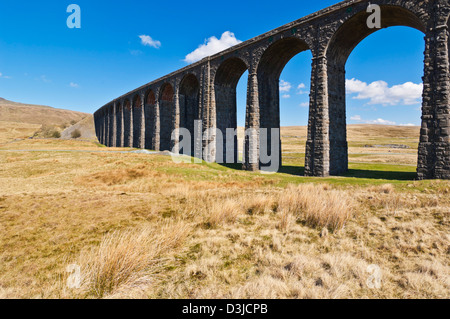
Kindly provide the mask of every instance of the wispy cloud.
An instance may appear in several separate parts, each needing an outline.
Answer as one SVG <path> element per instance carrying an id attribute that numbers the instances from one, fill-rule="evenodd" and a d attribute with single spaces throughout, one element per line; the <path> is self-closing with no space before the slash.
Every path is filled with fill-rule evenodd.
<path id="1" fill-rule="evenodd" d="M 143 51 L 139 50 L 130 50 L 130 54 L 134 56 L 138 56 L 143 54 Z"/>
<path id="2" fill-rule="evenodd" d="M 413 105 L 421 103 L 423 88 L 423 84 L 417 84 L 410 82 L 390 87 L 388 85 L 385 81 L 376 81 L 369 84 L 353 78 L 354 79 L 346 80 L 346 91 L 348 95 L 357 94 L 353 99 L 362 100 L 369 100 L 368 104 L 373 105 L 377 104 L 385 106 L 392 105 L 390 106 L 401 105 Z"/>
<path id="3" fill-rule="evenodd" d="M 213 36 L 206 40 L 204 44 L 200 45 L 197 49 L 190 53 L 185 57 L 184 61 L 188 63 L 193 63 L 200 60 L 204 58 L 215 54 L 225 50 L 242 42 L 235 37 L 235 34 L 229 31 L 227 31 L 222 34 L 220 39 Z"/>
<path id="4" fill-rule="evenodd" d="M 42 75 L 40 78 L 40 80 L 41 80 L 45 83 L 51 83 L 51 80 L 48 79 L 46 75 Z"/>
<path id="5" fill-rule="evenodd" d="M 149 46 L 158 49 L 161 47 L 161 42 L 157 40 L 152 39 L 152 37 L 148 35 L 140 35 L 139 37 L 141 40 L 141 44 L 145 46 Z"/>
<path id="6" fill-rule="evenodd" d="M 305 103 L 301 103 L 299 106 L 303 108 L 309 107 L 309 102 L 303 102 Z"/>
<path id="7" fill-rule="evenodd" d="M 280 80 L 280 86 L 279 88 L 280 92 L 286 92 L 286 93 L 290 91 L 292 87 L 291 83 L 283 80 Z"/>
<path id="8" fill-rule="evenodd" d="M 12 78 L 9 76 L 3 75 L 0 71 L 0 78 L 8 79 Z"/>
<path id="9" fill-rule="evenodd" d="M 304 83 L 300 83 L 297 87 L 297 94 L 301 95 L 304 94 L 308 94 L 309 92 L 303 89 L 306 89 L 306 85 Z"/>
<path id="10" fill-rule="evenodd" d="M 72 82 L 70 82 L 69 86 L 73 88 L 79 88 L 79 84 Z"/>
<path id="11" fill-rule="evenodd" d="M 282 98 L 287 99 L 288 99 L 292 96 L 288 94 L 284 94 L 282 97 Z"/>
<path id="12" fill-rule="evenodd" d="M 360 115 L 355 115 L 350 118 L 350 120 L 356 122 L 364 124 L 368 124 L 385 125 L 389 125 L 408 126 L 415 126 L 415 125 L 411 123 L 405 124 L 397 124 L 397 123 L 393 121 L 387 120 L 380 118 L 373 120 L 367 120 L 363 119 Z"/>

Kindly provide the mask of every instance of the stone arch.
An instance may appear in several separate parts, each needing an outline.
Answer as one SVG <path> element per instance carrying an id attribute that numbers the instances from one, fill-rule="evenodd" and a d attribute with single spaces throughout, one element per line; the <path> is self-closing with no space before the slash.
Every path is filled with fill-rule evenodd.
<path id="1" fill-rule="evenodd" d="M 338 64 L 344 64 L 356 46 L 363 40 L 380 29 L 371 29 L 367 27 L 367 19 L 370 14 L 365 11 L 366 7 L 364 6 L 364 10 L 359 12 L 352 16 L 341 24 L 328 43 L 326 50 L 326 55 L 329 61 L 332 61 Z M 415 13 L 401 6 L 387 5 L 381 5 L 382 17 L 382 29 L 395 26 L 404 26 L 413 28 L 425 33 L 426 31 L 426 24 Z"/>
<path id="2" fill-rule="evenodd" d="M 217 140 L 217 147 L 223 146 L 223 159 L 226 160 L 229 156 L 226 152 L 232 150 L 234 154 L 233 155 L 234 163 L 238 163 L 238 146 L 237 137 L 235 135 L 233 147 L 227 144 L 226 133 L 227 129 L 237 129 L 237 94 L 236 90 L 238 82 L 242 76 L 248 69 L 247 64 L 241 59 L 237 57 L 232 57 L 222 62 L 215 73 L 214 84 L 214 93 L 216 116 L 216 126 L 223 134 L 224 140 L 220 143 L 222 141 Z"/>
<path id="3" fill-rule="evenodd" d="M 358 45 L 363 40 L 380 29 L 371 29 L 367 27 L 367 19 L 370 14 L 366 12 L 366 6 L 362 6 L 363 10 L 356 13 L 341 24 L 331 38 L 326 47 L 325 54 L 327 61 L 328 101 L 329 127 L 329 173 L 332 175 L 339 175 L 345 173 L 348 169 L 348 150 L 346 120 L 346 99 L 345 76 L 345 65 L 351 53 Z M 425 33 L 426 29 L 425 24 L 417 14 L 403 7 L 392 5 L 380 5 L 382 14 L 382 28 L 386 28 L 396 26 L 404 26 L 413 28 Z"/>
<path id="4" fill-rule="evenodd" d="M 132 110 L 131 104 L 129 99 L 127 98 L 126 98 L 123 103 L 123 114 L 124 132 L 124 136 L 123 147 L 132 147 L 133 141 Z"/>
<path id="5" fill-rule="evenodd" d="M 119 147 L 123 147 L 123 109 L 122 105 L 119 100 L 116 103 L 116 115 L 115 113 L 116 121 L 116 146 Z"/>
<path id="6" fill-rule="evenodd" d="M 155 107 L 156 109 L 156 95 L 152 89 L 148 89 L 145 95 L 144 111 L 145 115 L 145 149 L 155 149 L 153 143 L 155 132 L 155 127 L 156 123 L 155 122 L 156 112 Z"/>
<path id="7" fill-rule="evenodd" d="M 171 151 L 172 141 L 171 137 L 174 129 L 174 112 L 175 108 L 174 101 L 174 90 L 173 86 L 169 83 L 164 83 L 161 88 L 159 94 L 159 103 L 160 125 L 160 151 Z"/>
<path id="8" fill-rule="evenodd" d="M 144 147 L 143 142 L 143 112 L 141 96 L 138 92 L 133 98 L 133 112 L 132 110 L 133 118 L 133 147 L 138 148 L 142 148 Z"/>
<path id="9" fill-rule="evenodd" d="M 200 119 L 200 108 L 199 106 L 200 86 L 199 82 L 197 78 L 194 74 L 190 73 L 185 75 L 180 83 L 179 101 L 180 115 L 180 121 L 179 126 L 186 129 L 190 131 L 191 137 L 191 150 L 183 150 L 183 154 L 194 156 L 194 148 L 195 144 L 194 135 L 194 121 Z"/>
<path id="10" fill-rule="evenodd" d="M 280 99 L 279 88 L 280 76 L 287 63 L 295 56 L 302 52 L 310 50 L 309 45 L 303 40 L 297 37 L 292 36 L 278 40 L 267 48 L 262 55 L 258 63 L 257 72 L 260 119 L 260 128 L 267 128 L 267 145 L 263 145 L 267 149 L 268 155 L 275 156 L 270 154 L 272 143 L 271 128 L 280 129 Z M 282 164 L 281 151 L 281 135 L 278 141 L 280 146 L 279 157 L 279 163 Z"/>

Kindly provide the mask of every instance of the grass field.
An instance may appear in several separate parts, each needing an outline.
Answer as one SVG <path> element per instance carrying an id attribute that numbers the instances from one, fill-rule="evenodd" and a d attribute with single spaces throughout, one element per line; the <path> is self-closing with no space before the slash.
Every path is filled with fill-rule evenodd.
<path id="1" fill-rule="evenodd" d="M 123 149 L 109 149 L 92 142 L 50 139 L 28 139 L 7 143 L 0 139 L 0 195 L 0 298 L 392 298 L 450 298 L 449 263 L 449 247 L 450 181 L 414 181 L 419 129 L 414 127 L 349 126 L 350 171 L 344 177 L 314 178 L 302 177 L 306 128 L 286 128 L 282 130 L 284 166 L 279 174 L 264 175 L 215 164 L 174 164 L 169 156 L 128 153 Z M 68 269 L 69 264 L 80 266 L 81 281 L 76 289 L 66 286 L 73 278 Z M 372 286 L 374 275 L 381 280 L 379 288 Z"/>

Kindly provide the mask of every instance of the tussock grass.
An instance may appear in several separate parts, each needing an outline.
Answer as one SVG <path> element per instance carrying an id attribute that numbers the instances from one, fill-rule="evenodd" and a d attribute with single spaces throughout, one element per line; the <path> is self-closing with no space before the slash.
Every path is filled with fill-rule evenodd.
<path id="1" fill-rule="evenodd" d="M 81 268 L 82 280 L 81 289 L 78 294 L 100 298 L 112 293 L 123 286 L 131 286 L 135 284 L 144 284 L 150 282 L 155 274 L 161 271 L 164 264 L 164 256 L 181 245 L 188 235 L 190 228 L 184 223 L 178 222 L 165 224 L 157 228 L 148 226 L 141 229 L 135 229 L 124 231 L 116 231 L 104 237 L 99 246 L 82 252 L 76 262 Z"/>
<path id="2" fill-rule="evenodd" d="M 212 203 L 207 211 L 207 224 L 211 227 L 215 227 L 229 223 L 234 223 L 237 219 L 239 215 L 243 214 L 243 209 L 241 204 L 234 199 L 226 199 L 222 201 L 217 201 Z"/>
<path id="3" fill-rule="evenodd" d="M 374 186 L 370 188 L 369 187 L 369 191 L 376 193 L 380 193 L 389 194 L 393 193 L 395 190 L 392 184 L 384 184 L 382 185 Z"/>
<path id="4" fill-rule="evenodd" d="M 296 186 L 290 185 L 280 194 L 279 203 L 279 210 L 289 212 L 301 219 L 305 220 L 306 223 L 314 227 L 326 227 L 331 230 L 335 230 L 343 227 L 347 221 L 351 218 L 353 213 L 354 203 L 347 193 L 342 191 L 329 189 L 328 185 L 321 185 L 306 184 Z"/>

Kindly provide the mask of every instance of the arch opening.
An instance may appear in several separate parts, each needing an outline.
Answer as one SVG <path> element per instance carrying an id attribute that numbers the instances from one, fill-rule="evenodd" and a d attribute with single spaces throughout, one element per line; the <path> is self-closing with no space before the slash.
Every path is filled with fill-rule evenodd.
<path id="1" fill-rule="evenodd" d="M 366 22 L 369 13 L 365 11 L 359 12 L 343 24 L 334 35 L 327 48 L 326 55 L 328 63 L 328 91 L 329 135 L 330 151 L 329 149 L 330 175 L 340 175 L 346 173 L 349 167 L 349 148 L 347 132 L 347 108 L 346 79 L 359 77 L 352 74 L 346 78 L 346 69 L 349 58 L 357 47 L 367 38 L 378 31 L 388 29 L 399 29 L 391 27 L 407 27 L 420 31 L 423 35 L 425 28 L 421 20 L 412 12 L 404 8 L 396 6 L 381 6 L 382 14 L 382 29 L 369 29 Z M 378 69 L 372 68 L 371 65 L 377 65 L 372 57 L 364 69 L 371 70 L 378 76 L 388 77 L 396 66 L 392 65 L 390 71 L 383 74 L 384 64 L 378 65 Z M 352 118 L 359 118 L 361 123 L 388 124 L 394 124 L 394 121 L 384 121 L 379 117 L 373 120 L 363 119 L 359 116 L 353 115 Z M 382 56 L 388 47 L 393 46 L 387 41 L 377 40 L 384 44 L 372 50 L 369 54 L 376 52 L 378 56 Z M 372 85 L 381 84 L 380 79 L 371 78 Z M 423 64 L 421 64 L 421 76 L 423 76 Z M 421 53 L 423 62 L 423 49 Z M 366 80 L 371 77 L 366 75 Z M 360 100 L 363 95 L 359 95 Z"/>
<path id="2" fill-rule="evenodd" d="M 260 114 L 260 127 L 267 130 L 267 142 L 261 139 L 260 148 L 260 152 L 264 151 L 266 156 L 273 158 L 278 157 L 278 165 L 274 165 L 273 160 L 268 163 L 260 163 L 260 167 L 280 167 L 283 165 L 282 160 L 282 150 L 281 133 L 276 136 L 272 137 L 272 129 L 281 129 L 280 112 L 280 76 L 289 61 L 301 52 L 310 51 L 309 47 L 306 42 L 295 37 L 289 37 L 280 40 L 271 45 L 264 53 L 258 65 L 257 75 L 258 81 L 259 104 Z M 276 137 L 279 147 L 273 150 L 278 150 L 278 154 L 272 154 L 272 150 L 274 141 Z"/>
<path id="3" fill-rule="evenodd" d="M 174 102 L 174 90 L 172 84 L 166 83 L 161 87 L 159 105 L 160 113 L 160 151 L 170 151 L 172 144 L 171 136 L 174 129 L 174 111 L 175 107 Z"/>
<path id="4" fill-rule="evenodd" d="M 145 98 L 144 110 L 145 118 L 145 149 L 155 149 L 154 140 L 155 131 L 156 103 L 156 96 L 152 89 L 147 91 Z"/>
<path id="5" fill-rule="evenodd" d="M 180 84 L 179 102 L 180 112 L 180 128 L 186 129 L 190 132 L 191 138 L 191 150 L 182 149 L 182 154 L 194 156 L 195 142 L 194 126 L 195 120 L 201 119 L 200 109 L 199 105 L 200 85 L 198 80 L 196 76 L 192 74 L 187 74 L 183 79 Z"/>
<path id="6" fill-rule="evenodd" d="M 216 139 L 216 145 L 217 151 L 222 146 L 222 154 L 218 153 L 223 157 L 216 160 L 232 164 L 237 164 L 239 159 L 239 149 L 237 129 L 237 87 L 243 75 L 248 70 L 246 63 L 241 59 L 234 57 L 226 60 L 220 65 L 216 72 L 214 84 L 214 93 L 216 112 L 216 128 L 222 132 L 223 140 Z M 232 145 L 227 135 L 227 130 L 236 132 L 233 138 Z"/>

